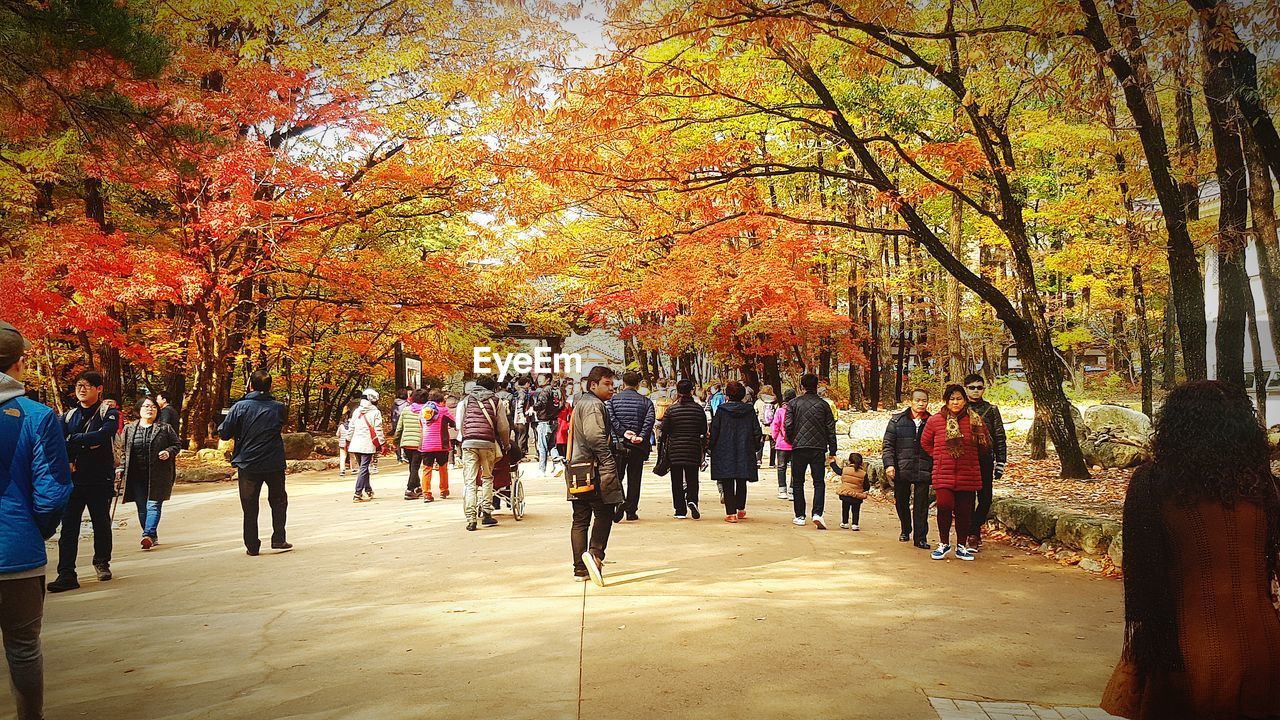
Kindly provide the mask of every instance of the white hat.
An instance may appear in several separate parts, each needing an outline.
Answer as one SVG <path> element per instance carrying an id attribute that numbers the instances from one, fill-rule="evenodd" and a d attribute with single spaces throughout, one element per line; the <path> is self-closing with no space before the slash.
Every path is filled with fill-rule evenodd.
<path id="1" fill-rule="evenodd" d="M 371 388 L 367 388 L 362 393 L 363 397 L 369 400 L 373 403 L 377 403 L 379 399 L 379 395 L 377 391 Z"/>

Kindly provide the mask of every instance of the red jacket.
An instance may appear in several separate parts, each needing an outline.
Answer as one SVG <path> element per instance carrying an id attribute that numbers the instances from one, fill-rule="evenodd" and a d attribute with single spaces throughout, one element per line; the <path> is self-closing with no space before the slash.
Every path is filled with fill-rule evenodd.
<path id="1" fill-rule="evenodd" d="M 953 458 L 948 450 L 945 413 L 941 411 L 929 417 L 924 426 L 920 440 L 921 448 L 933 458 L 932 482 L 934 489 L 946 489 L 956 491 L 976 491 L 982 489 L 982 482 L 978 443 L 970 426 L 968 413 L 958 419 L 959 428 L 964 440 L 964 451 L 959 458 Z"/>
<path id="2" fill-rule="evenodd" d="M 556 432 L 555 442 L 558 444 L 567 444 L 572 408 L 567 402 L 560 410 L 558 416 L 558 426 Z"/>

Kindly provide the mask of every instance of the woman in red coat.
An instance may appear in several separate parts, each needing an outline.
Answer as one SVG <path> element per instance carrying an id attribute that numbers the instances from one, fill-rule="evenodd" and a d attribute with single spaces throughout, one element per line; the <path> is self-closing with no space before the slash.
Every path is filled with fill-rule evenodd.
<path id="1" fill-rule="evenodd" d="M 974 551 L 964 545 L 965 528 L 969 528 L 977 491 L 982 487 L 980 456 L 991 454 L 992 445 L 984 421 L 968 407 L 967 395 L 959 384 L 947 385 L 943 395 L 944 407 L 925 423 L 920 442 L 922 449 L 933 458 L 932 484 L 937 496 L 937 515 L 940 543 L 930 556 L 935 560 L 943 560 L 953 547 L 949 541 L 953 520 L 957 529 L 956 558 L 968 561 L 974 560 Z"/>

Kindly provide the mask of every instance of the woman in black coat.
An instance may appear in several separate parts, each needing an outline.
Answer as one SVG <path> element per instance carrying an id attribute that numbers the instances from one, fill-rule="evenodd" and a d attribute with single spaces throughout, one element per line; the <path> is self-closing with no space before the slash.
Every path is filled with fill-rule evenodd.
<path id="1" fill-rule="evenodd" d="M 745 388 L 738 382 L 730 381 L 725 390 L 727 401 L 720 406 L 713 417 L 710 433 L 711 478 L 720 483 L 723 494 L 727 522 L 735 523 L 747 516 L 745 511 L 747 483 L 758 481 L 757 453 L 761 447 L 760 425 L 754 407 L 744 402 Z"/>
<path id="2" fill-rule="evenodd" d="M 124 479 L 126 488 L 125 501 L 136 503 L 142 533 L 141 548 L 147 551 L 158 542 L 158 527 L 163 502 L 170 499 L 176 476 L 176 458 L 180 448 L 177 432 L 170 426 L 156 421 L 159 406 L 148 396 L 137 405 L 139 420 L 126 426 L 120 467 L 116 470 Z"/>
<path id="3" fill-rule="evenodd" d="M 692 397 L 694 387 L 693 382 L 683 378 L 676 385 L 677 396 L 664 415 L 661 425 L 661 445 L 659 452 L 666 452 L 670 466 L 672 494 L 675 519 L 685 519 L 688 512 L 695 520 L 701 518 L 698 506 L 698 474 L 706 455 L 708 428 L 704 409 Z"/>

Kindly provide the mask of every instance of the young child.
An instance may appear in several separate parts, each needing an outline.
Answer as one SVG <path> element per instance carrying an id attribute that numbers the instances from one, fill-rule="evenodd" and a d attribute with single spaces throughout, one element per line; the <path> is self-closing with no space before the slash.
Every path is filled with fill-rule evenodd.
<path id="1" fill-rule="evenodd" d="M 847 463 L 841 468 L 833 461 L 830 466 L 833 472 L 840 476 L 840 484 L 836 492 L 841 501 L 841 529 L 851 529 L 859 532 L 859 521 L 862 502 L 867 498 L 870 485 L 863 463 L 862 454 L 850 453 Z"/>
<path id="2" fill-rule="evenodd" d="M 338 427 L 336 435 L 339 447 L 339 457 L 340 477 L 345 476 L 348 465 L 348 459 L 349 455 L 348 451 L 351 435 L 349 408 L 348 414 L 344 416 Z"/>

